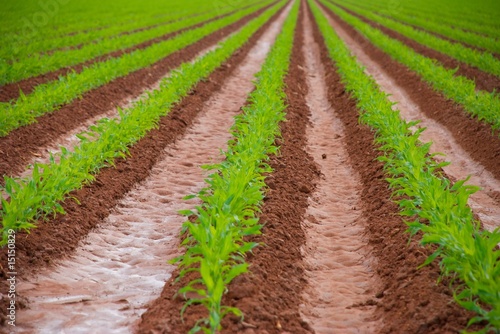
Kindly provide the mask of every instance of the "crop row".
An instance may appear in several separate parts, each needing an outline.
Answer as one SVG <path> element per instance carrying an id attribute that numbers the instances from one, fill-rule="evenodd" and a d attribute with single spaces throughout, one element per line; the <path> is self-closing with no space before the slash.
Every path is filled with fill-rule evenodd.
<path id="1" fill-rule="evenodd" d="M 3 45 L 22 42 L 28 43 L 36 37 L 43 37 L 43 39 L 49 39 L 78 34 L 84 31 L 102 30 L 116 26 L 125 26 L 131 24 L 135 21 L 141 21 L 151 19 L 155 17 L 160 19 L 169 17 L 168 13 L 185 14 L 191 12 L 193 7 L 198 6 L 200 13 L 214 7 L 210 3 L 203 4 L 200 0 L 177 1 L 169 1 L 167 5 L 162 5 L 155 1 L 145 1 L 127 0 L 119 3 L 109 2 L 104 3 L 97 0 L 86 1 L 84 5 L 77 2 L 69 2 L 65 0 L 50 0 L 45 2 L 27 1 L 21 3 L 17 2 L 8 9 L 8 3 L 3 3 L 3 9 L 0 14 L 3 24 L 1 28 L 0 41 Z M 7 2 L 16 0 L 4 0 Z"/>
<path id="2" fill-rule="evenodd" d="M 336 6 L 324 0 L 320 0 L 324 5 L 338 15 L 339 17 L 352 26 L 376 46 L 396 60 L 415 72 L 426 82 L 437 91 L 441 93 L 448 98 L 462 105 L 464 109 L 479 119 L 488 123 L 495 129 L 500 129 L 500 97 L 496 94 L 483 91 L 476 91 L 476 87 L 475 82 L 462 76 L 455 76 L 455 70 L 448 70 L 431 59 L 424 56 L 416 52 L 411 48 L 399 41 L 391 38 L 357 18 Z"/>
<path id="3" fill-rule="evenodd" d="M 222 298 L 229 284 L 235 277 L 248 271 L 248 265 L 243 257 L 258 244 L 245 241 L 243 237 L 259 234 L 262 226 L 256 216 L 264 198 L 265 178 L 264 174 L 273 171 L 266 162 L 271 154 L 276 154 L 279 148 L 274 145 L 276 137 L 280 135 L 280 123 L 285 117 L 285 109 L 284 78 L 288 69 L 300 1 L 295 1 L 282 29 L 265 61 L 261 70 L 256 76 L 255 89 L 248 98 L 249 104 L 243 108 L 243 113 L 237 117 L 232 129 L 234 137 L 230 142 L 223 162 L 206 167 L 214 172 L 206 180 L 210 187 L 202 189 L 196 196 L 203 202 L 195 210 L 182 212 L 187 216 L 197 217 L 194 222 L 188 220 L 183 225 L 183 230 L 187 235 L 183 242 L 187 252 L 172 261 L 179 264 L 181 270 L 179 278 L 190 272 L 195 271 L 199 273 L 199 278 L 194 279 L 178 291 L 182 294 L 195 293 L 198 297 L 188 299 L 184 308 L 194 304 L 202 304 L 207 308 L 209 316 L 196 322 L 192 332 L 202 330 L 207 333 L 214 333 L 221 328 L 220 322 L 226 314 L 231 313 L 242 317 L 241 311 L 233 307 L 222 306 Z"/>
<path id="4" fill-rule="evenodd" d="M 76 34 L 62 36 L 58 38 L 50 38 L 46 37 L 39 39 L 27 41 L 19 41 L 12 43 L 4 44 L 0 52 L 0 58 L 8 62 L 19 62 L 24 58 L 32 56 L 36 54 L 63 48 L 76 47 L 80 48 L 84 44 L 91 42 L 98 44 L 103 39 L 109 39 L 125 33 L 130 34 L 140 30 L 151 29 L 177 21 L 209 13 L 212 14 L 208 18 L 223 14 L 222 12 L 207 11 L 201 12 L 197 3 L 190 11 L 183 11 L 180 15 L 177 11 L 167 16 L 159 16 L 143 18 L 138 18 L 137 20 L 121 25 L 113 25 L 104 29 L 86 31 L 82 31 Z"/>
<path id="5" fill-rule="evenodd" d="M 500 230 L 491 232 L 480 229 L 479 222 L 474 219 L 473 214 L 467 203 L 469 195 L 476 191 L 477 187 L 464 185 L 465 180 L 456 182 L 453 186 L 438 170 L 448 163 L 436 163 L 429 153 L 430 143 L 423 144 L 418 140 L 423 128 L 412 133 L 411 128 L 418 122 L 406 122 L 392 109 L 393 104 L 372 78 L 365 74 L 363 67 L 358 64 L 348 49 L 330 26 L 313 0 L 309 0 L 314 15 L 325 40 L 330 56 L 338 71 L 347 90 L 356 101 L 360 114 L 360 121 L 373 129 L 378 147 L 384 154 L 380 159 L 384 164 L 390 186 L 394 189 L 394 196 L 401 209 L 401 215 L 416 219 L 408 224 L 411 235 L 422 231 L 422 244 L 434 244 L 438 246 L 437 250 L 425 261 L 424 266 L 440 256 L 442 274 L 460 280 L 460 286 L 454 293 L 454 298 L 461 306 L 478 314 L 475 318 L 471 319 L 470 324 L 486 320 L 488 324 L 486 329 L 500 328 L 500 251 L 494 249 L 500 241 Z"/>
<path id="6" fill-rule="evenodd" d="M 72 190 L 81 188 L 84 184 L 92 181 L 100 168 L 112 165 L 115 158 L 126 156 L 129 147 L 146 135 L 148 131 L 157 126 L 160 118 L 168 113 L 174 104 L 181 100 L 197 82 L 205 78 L 220 65 L 275 13 L 283 6 L 283 2 L 272 7 L 220 44 L 218 48 L 197 59 L 192 63 L 188 62 L 171 72 L 170 76 L 163 81 L 159 90 L 152 92 L 129 109 L 120 111 L 119 119 L 103 119 L 86 132 L 79 135 L 80 143 L 73 151 L 62 148 L 57 161 L 53 156 L 48 164 L 34 164 L 32 176 L 22 179 L 6 178 L 5 186 L 2 190 L 9 196 L 8 200 L 2 199 L 2 246 L 7 241 L 7 229 L 28 230 L 34 227 L 34 222 L 57 213 L 63 213 L 61 203 Z"/>
<path id="7" fill-rule="evenodd" d="M 474 4 L 474 8 L 469 11 L 465 9 L 469 3 L 465 2 L 459 5 L 455 2 L 452 7 L 448 2 L 448 10 L 444 9 L 439 9 L 439 5 L 447 2 L 442 0 L 436 2 L 425 4 L 421 2 L 417 5 L 411 2 L 401 2 L 396 4 L 392 3 L 387 0 L 383 0 L 374 2 L 362 0 L 344 0 L 347 2 L 362 4 L 370 10 L 396 18 L 402 18 L 417 19 L 421 22 L 425 21 L 448 26 L 453 28 L 458 31 L 476 33 L 477 36 L 485 35 L 491 38 L 498 38 L 500 35 L 500 30 L 494 13 L 498 11 L 498 7 L 486 16 L 475 17 L 474 14 L 478 13 L 478 8 L 485 8 L 487 1 L 481 1 Z M 450 7 L 460 8 L 459 12 L 449 11 Z"/>
<path id="8" fill-rule="evenodd" d="M 19 81 L 28 78 L 57 70 L 61 68 L 75 65 L 111 52 L 128 48 L 141 43 L 203 22 L 212 19 L 216 13 L 208 13 L 208 14 L 197 16 L 165 25 L 161 25 L 151 29 L 144 30 L 134 33 L 128 34 L 102 39 L 95 43 L 86 44 L 80 48 L 65 50 L 59 50 L 49 54 L 37 54 L 11 62 L 4 62 L 0 64 L 0 85 Z M 231 8 L 220 14 L 223 15 L 235 10 Z M 255 10 L 255 6 L 253 6 L 247 10 Z"/>
<path id="9" fill-rule="evenodd" d="M 393 13 L 388 13 L 384 15 L 398 21 L 418 27 L 430 32 L 436 33 L 454 40 L 492 52 L 500 53 L 500 46 L 496 40 L 496 38 L 481 35 L 471 32 L 453 28 L 451 25 L 442 23 L 440 18 L 436 17 L 433 21 L 424 16 L 415 15 L 415 13 L 409 14 L 398 12 L 397 14 Z M 338 2 L 347 8 L 348 5 L 369 11 L 380 16 L 382 10 L 372 3 L 362 3 L 358 1 L 344 1 Z"/>
<path id="10" fill-rule="evenodd" d="M 435 36 L 434 35 L 388 18 L 375 14 L 370 11 L 353 6 L 344 4 L 345 7 L 368 19 L 380 24 L 401 34 L 419 43 L 449 56 L 470 65 L 489 73 L 493 74 L 500 78 L 500 60 L 494 57 L 491 53 L 475 50 L 458 43 L 450 42 Z M 500 45 L 493 40 L 494 43 L 500 51 Z"/>
<path id="11" fill-rule="evenodd" d="M 136 70 L 146 67 L 175 52 L 226 26 L 235 22 L 257 10 L 258 8 L 252 7 L 207 24 L 201 27 L 184 32 L 171 39 L 153 45 L 144 49 L 140 49 L 117 58 L 112 58 L 103 62 L 98 62 L 86 68 L 80 73 L 72 73 L 53 81 L 37 86 L 31 94 L 25 96 L 21 94 L 20 98 L 13 104 L 9 103 L 0 103 L 0 136 L 4 136 L 16 128 L 32 123 L 40 116 L 52 111 L 62 105 L 70 102 L 90 90 L 101 86 L 115 79 L 126 75 Z M 266 2 L 257 6 L 269 4 Z"/>

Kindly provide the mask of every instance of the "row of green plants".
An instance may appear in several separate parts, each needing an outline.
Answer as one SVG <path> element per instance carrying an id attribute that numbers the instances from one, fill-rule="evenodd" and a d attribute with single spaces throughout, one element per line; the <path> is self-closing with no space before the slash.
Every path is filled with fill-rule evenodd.
<path id="1" fill-rule="evenodd" d="M 106 84 L 112 80 L 153 64 L 163 58 L 181 49 L 226 26 L 231 24 L 256 11 L 259 7 L 251 7 L 207 24 L 201 27 L 184 32 L 171 39 L 157 43 L 145 49 L 140 49 L 117 58 L 113 58 L 102 62 L 98 62 L 78 73 L 73 72 L 56 80 L 44 84 L 38 85 L 32 93 L 26 96 L 22 94 L 15 103 L 0 103 L 0 136 L 4 136 L 16 128 L 35 122 L 37 117 L 53 111 L 60 106 L 69 103 L 86 92 Z"/>
<path id="2" fill-rule="evenodd" d="M 411 28 L 408 24 L 425 29 L 427 31 L 437 33 L 457 41 L 461 42 L 484 49 L 488 52 L 493 52 L 500 53 L 500 45 L 495 38 L 480 35 L 466 31 L 455 29 L 448 25 L 411 15 L 394 15 L 389 18 L 373 12 L 373 9 L 362 6 L 356 3 L 341 1 L 335 1 L 337 3 L 389 28 L 397 31 L 406 36 L 443 53 L 488 72 L 499 75 L 500 71 L 499 60 L 490 54 L 477 51 L 470 49 L 459 44 L 452 43 L 420 30 Z"/>
<path id="3" fill-rule="evenodd" d="M 47 54 L 36 54 L 11 62 L 7 61 L 0 63 L 0 85 L 15 82 L 35 76 L 41 75 L 50 72 L 66 67 L 75 65 L 115 51 L 127 49 L 133 46 L 162 36 L 203 22 L 214 18 L 218 14 L 212 11 L 207 14 L 196 16 L 183 20 L 129 34 L 124 34 L 103 39 L 96 42 L 87 44 L 81 47 L 68 50 L 60 50 Z M 247 14 L 260 8 L 262 4 L 245 9 Z M 219 13 L 222 15 L 227 15 L 235 10 L 231 7 L 227 7 L 226 11 Z M 269 4 L 272 0 L 269 0 L 264 3 Z"/>
<path id="4" fill-rule="evenodd" d="M 360 115 L 359 120 L 373 129 L 377 146 L 384 154 L 380 158 L 388 175 L 387 181 L 394 192 L 394 200 L 400 205 L 401 215 L 414 220 L 407 223 L 411 235 L 422 232 L 422 245 L 432 244 L 437 246 L 437 250 L 425 261 L 424 266 L 439 257 L 442 274 L 459 283 L 459 287 L 453 291 L 455 300 L 463 307 L 478 314 L 468 324 L 474 324 L 484 320 L 488 323 L 482 332 L 500 328 L 500 251 L 495 249 L 500 241 L 500 232 L 498 228 L 493 232 L 481 230 L 479 222 L 475 220 L 472 211 L 467 203 L 469 195 L 477 191 L 478 187 L 465 185 L 466 180 L 461 180 L 453 184 L 438 170 L 449 163 L 436 163 L 429 151 L 431 143 L 421 143 L 419 137 L 424 128 L 412 132 L 411 128 L 419 122 L 405 122 L 393 108 L 393 104 L 370 76 L 366 75 L 363 68 L 336 34 L 313 0 L 309 0 L 313 12 L 323 36 L 331 58 L 347 90 L 356 101 Z"/>
<path id="5" fill-rule="evenodd" d="M 139 29 L 151 29 L 183 19 L 188 19 L 197 15 L 203 15 L 211 12 L 207 10 L 200 12 L 200 7 L 203 9 L 200 3 L 195 3 L 193 7 L 189 10 L 177 11 L 172 12 L 168 15 L 164 15 L 149 17 L 145 17 L 123 24 L 112 25 L 103 29 L 85 30 L 74 34 L 66 35 L 55 38 L 45 37 L 34 40 L 24 41 L 26 40 L 18 40 L 12 43 L 5 43 L 0 51 L 0 59 L 8 62 L 19 61 L 24 58 L 37 54 L 59 49 L 73 47 L 80 47 L 85 44 L 92 42 L 97 43 L 106 38 L 116 37 L 121 34 L 128 33 L 132 33 Z M 212 11 L 212 18 L 220 14 Z"/>
<path id="6" fill-rule="evenodd" d="M 477 19 L 470 21 L 469 17 L 438 10 L 436 8 L 435 3 L 431 6 L 426 7 L 421 5 L 417 7 L 411 7 L 406 3 L 391 3 L 385 0 L 374 2 L 363 0 L 343 0 L 342 3 L 349 3 L 363 6 L 367 9 L 396 19 L 405 21 L 414 19 L 420 22 L 432 22 L 432 25 L 440 26 L 440 29 L 446 29 L 448 27 L 457 32 L 457 34 L 465 33 L 471 36 L 477 36 L 480 40 L 484 37 L 490 39 L 494 39 L 500 37 L 500 27 L 496 24 L 486 23 L 482 19 L 478 24 Z M 481 6 L 478 3 L 477 7 Z"/>
<path id="7" fill-rule="evenodd" d="M 400 13 L 396 14 L 392 13 L 392 16 L 389 12 L 390 17 L 395 20 L 418 27 L 422 28 L 428 31 L 442 35 L 457 41 L 461 42 L 492 52 L 500 53 L 500 46 L 496 39 L 492 37 L 480 35 L 472 32 L 454 28 L 448 24 L 443 24 L 437 16 L 435 20 L 431 20 L 425 16 L 407 15 Z M 370 5 L 365 6 L 355 2 L 347 2 L 343 1 L 341 4 L 345 6 L 348 4 L 373 12 L 375 14 L 379 14 L 380 9 L 370 3 Z"/>
<path id="8" fill-rule="evenodd" d="M 0 15 L 0 20 L 3 24 L 0 28 L 0 41 L 2 45 L 21 42 L 28 43 L 33 40 L 33 36 L 46 39 L 59 38 L 64 36 L 77 34 L 83 31 L 102 30 L 114 26 L 128 25 L 134 22 L 155 17 L 160 18 L 167 17 L 173 13 L 187 13 L 191 11 L 193 6 L 199 6 L 200 12 L 214 7 L 209 3 L 204 4 L 199 0 L 172 0 L 165 4 L 152 0 L 126 0 L 119 2 L 105 2 L 97 0 L 89 0 L 84 3 L 74 2 L 64 0 L 46 1 L 42 3 L 35 1 L 29 1 L 3 0 Z"/>
<path id="9" fill-rule="evenodd" d="M 182 312 L 192 304 L 201 304 L 208 310 L 208 317 L 197 321 L 191 332 L 215 333 L 221 329 L 221 320 L 229 313 L 243 317 L 242 312 L 236 308 L 222 305 L 222 299 L 231 281 L 236 277 L 248 271 L 249 266 L 245 261 L 245 253 L 249 252 L 259 244 L 246 241 L 245 237 L 259 234 L 262 227 L 257 216 L 263 201 L 265 185 L 265 174 L 273 171 L 267 162 L 269 156 L 279 151 L 273 142 L 280 134 L 280 122 L 285 119 L 285 107 L 284 78 L 288 69 L 300 1 L 295 1 L 282 29 L 265 61 L 261 70 L 256 76 L 255 89 L 248 98 L 249 104 L 243 108 L 243 113 L 235 118 L 235 123 L 232 128 L 233 139 L 229 141 L 224 162 L 204 167 L 213 172 L 206 181 L 208 186 L 189 198 L 198 197 L 202 203 L 193 210 L 182 211 L 183 214 L 194 219 L 186 221 L 183 225 L 182 232 L 185 237 L 182 243 L 186 252 L 172 261 L 181 268 L 178 280 L 193 271 L 200 274 L 177 292 L 186 297 L 187 293 L 198 296 L 187 299 Z"/>
<path id="10" fill-rule="evenodd" d="M 119 111 L 119 118 L 103 119 L 78 136 L 81 142 L 71 151 L 63 147 L 57 157 L 51 156 L 50 162 L 46 164 L 34 163 L 31 177 L 21 178 L 5 177 L 5 186 L 1 189 L 9 198 L 2 200 L 1 220 L 2 224 L 2 239 L 0 246 L 6 245 L 8 229 L 29 231 L 37 222 L 59 213 L 64 213 L 61 203 L 68 198 L 69 193 L 94 180 L 95 176 L 102 167 L 113 166 L 115 158 L 126 158 L 129 148 L 152 129 L 157 127 L 161 117 L 169 113 L 175 103 L 179 102 L 200 80 L 204 80 L 239 48 L 273 15 L 284 5 L 282 1 L 251 21 L 240 30 L 219 44 L 217 48 L 198 58 L 193 62 L 186 62 L 177 69 L 171 72 L 169 77 L 162 81 L 159 89 L 151 92 L 129 109 Z"/>
<path id="11" fill-rule="evenodd" d="M 418 74 L 421 78 L 437 91 L 441 93 L 446 97 L 462 105 L 466 111 L 477 117 L 480 120 L 489 123 L 493 129 L 500 129 L 500 97 L 494 92 L 490 93 L 485 91 L 476 91 L 476 87 L 475 82 L 462 76 L 455 75 L 456 70 L 448 70 L 432 59 L 426 57 L 416 52 L 411 48 L 399 41 L 391 38 L 384 34 L 379 30 L 373 27 L 336 6 L 324 0 L 320 0 L 324 5 L 335 13 L 342 19 L 356 29 L 376 46 L 396 60 Z"/>

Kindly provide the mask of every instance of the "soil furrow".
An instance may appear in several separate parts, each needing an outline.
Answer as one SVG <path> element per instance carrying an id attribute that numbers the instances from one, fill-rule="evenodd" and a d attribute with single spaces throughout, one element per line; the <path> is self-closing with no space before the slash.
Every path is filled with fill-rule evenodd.
<path id="1" fill-rule="evenodd" d="M 355 100 L 346 92 L 339 75 L 335 70 L 316 23 L 314 29 L 315 40 L 320 46 L 322 63 L 325 67 L 329 102 L 335 109 L 337 116 L 343 123 L 346 133 L 345 144 L 353 167 L 360 176 L 362 184 L 361 199 L 363 215 L 368 224 L 366 234 L 377 260 L 376 271 L 381 279 L 383 286 L 377 293 L 374 301 L 377 305 L 376 315 L 382 319 L 382 327 L 379 333 L 445 333 L 458 332 L 466 326 L 468 321 L 473 315 L 458 306 L 454 301 L 446 279 L 437 285 L 436 282 L 440 274 L 439 265 L 435 262 L 418 270 L 417 269 L 432 252 L 431 248 L 424 248 L 418 245 L 420 237 L 416 236 L 408 243 L 409 235 L 404 232 L 407 227 L 399 215 L 397 205 L 390 200 L 391 192 L 386 181 L 382 163 L 376 160 L 379 154 L 373 144 L 374 136 L 371 130 L 366 126 L 359 124 Z M 369 44 L 365 41 L 364 48 Z"/>
<path id="2" fill-rule="evenodd" d="M 457 142 L 473 159 L 479 163 L 498 180 L 500 180 L 500 165 L 498 161 L 500 157 L 500 131 L 493 131 L 489 125 L 478 120 L 465 111 L 462 106 L 447 99 L 441 94 L 436 92 L 415 73 L 403 65 L 393 60 L 386 54 L 371 43 L 352 27 L 326 8 L 322 7 L 329 16 L 333 19 L 332 23 L 346 34 L 362 48 L 364 53 L 375 63 L 387 73 L 395 83 L 405 91 L 408 96 L 420 109 L 427 117 L 443 125 L 453 136 Z M 490 194 L 499 200 L 500 195 L 496 194 Z"/>
<path id="3" fill-rule="evenodd" d="M 0 153 L 2 157 L 0 161 L 0 175 L 15 175 L 23 171 L 25 167 L 33 158 L 33 154 L 37 152 L 39 148 L 47 146 L 59 137 L 78 126 L 87 120 L 102 114 L 111 108 L 122 107 L 130 100 L 138 96 L 148 87 L 152 85 L 174 68 L 186 61 L 191 60 L 198 53 L 210 47 L 240 28 L 266 10 L 262 9 L 236 22 L 165 58 L 151 66 L 134 72 L 125 77 L 119 78 L 103 86 L 88 92 L 78 99 L 58 110 L 38 118 L 36 123 L 15 130 L 5 137 L 0 138 Z M 0 181 L 0 185 L 4 184 L 3 177 Z"/>
<path id="4" fill-rule="evenodd" d="M 54 268 L 38 274 L 35 280 L 30 279 L 18 285 L 19 293 L 30 300 L 30 310 L 19 313 L 17 327 L 40 333 L 67 331 L 75 332 L 82 331 L 97 333 L 121 333 L 132 328 L 146 308 L 146 304 L 158 294 L 175 267 L 165 262 L 177 254 L 179 229 L 185 218 L 177 211 L 199 203 L 182 201 L 186 194 L 196 193 L 204 187 L 204 180 L 209 174 L 199 167 L 208 162 L 219 162 L 222 158 L 220 151 L 231 137 L 230 130 L 231 122 L 227 122 L 237 114 L 253 87 L 252 80 L 264 59 L 270 44 L 261 39 L 242 64 L 224 83 L 220 91 L 212 96 L 202 107 L 201 113 L 185 135 L 161 154 L 163 158 L 154 166 L 149 176 L 142 184 L 130 191 L 117 207 L 96 230 L 90 233 L 70 258 L 61 262 Z M 80 313 L 86 313 L 85 319 L 81 318 Z"/>
<path id="5" fill-rule="evenodd" d="M 348 156 L 343 146 L 346 139 L 342 123 L 335 117 L 334 110 L 328 101 L 325 84 L 324 69 L 321 63 L 318 47 L 313 40 L 311 23 L 305 15 L 305 34 L 303 50 L 305 55 L 306 63 L 308 90 L 307 100 L 311 115 L 312 125 L 307 127 L 308 151 L 320 167 L 322 174 L 318 187 L 311 195 L 304 225 L 307 241 L 304 251 L 308 281 L 308 286 L 304 295 L 305 305 L 301 310 L 317 334 L 334 332 L 351 333 L 374 333 L 380 325 L 373 314 L 376 307 L 375 296 L 381 287 L 373 270 L 374 261 L 364 236 L 364 228 L 367 223 L 362 216 L 359 192 L 361 188 L 359 177 L 350 166 Z"/>
<path id="6" fill-rule="evenodd" d="M 429 58 L 435 59 L 442 64 L 442 66 L 448 69 L 459 69 L 455 72 L 455 76 L 459 75 L 463 76 L 471 80 L 475 81 L 477 89 L 493 92 L 493 90 L 500 91 L 500 79 L 494 75 L 483 71 L 479 69 L 457 60 L 447 55 L 419 43 L 391 29 L 387 28 L 360 15 L 344 7 L 338 6 L 371 26 L 380 30 L 385 34 L 394 39 L 398 40 L 413 49 L 418 53 Z"/>
<path id="7" fill-rule="evenodd" d="M 136 184 L 147 177 L 166 146 L 173 143 L 182 136 L 201 110 L 203 105 L 215 92 L 219 91 L 224 80 L 230 76 L 262 35 L 272 20 L 276 18 L 280 11 L 267 23 L 239 50 L 223 65 L 210 75 L 208 79 L 199 83 L 194 90 L 165 117 L 161 121 L 158 129 L 153 130 L 130 149 L 130 156 L 126 159 L 117 159 L 115 168 L 106 168 L 101 170 L 95 181 L 81 189 L 70 194 L 79 200 L 80 205 L 69 199 L 62 204 L 67 214 L 38 224 L 38 228 L 32 230 L 29 235 L 24 233 L 18 233 L 16 240 L 16 266 L 19 272 L 19 278 L 28 277 L 52 265 L 55 261 L 73 253 L 81 240 L 108 216 L 127 192 L 133 189 Z M 8 300 L 5 293 L 8 289 L 6 272 L 3 267 L 0 273 L 0 290 L 3 294 L 0 304 L 1 310 L 1 323 L 5 325 L 5 316 Z M 3 249 L 0 255 L 0 263 L 7 263 L 7 250 Z M 18 307 L 26 307 L 22 296 L 18 296 Z M 221 32 L 217 34 L 228 35 Z"/>
<path id="8" fill-rule="evenodd" d="M 387 74 L 385 69 L 380 66 L 365 53 L 362 46 L 355 41 L 339 26 L 335 22 L 331 22 L 337 33 L 362 65 L 365 67 L 367 73 L 373 77 L 381 88 L 388 94 L 390 100 L 399 104 L 394 108 L 400 110 L 402 117 L 408 121 L 422 121 L 418 126 L 428 129 L 419 136 L 423 142 L 433 142 L 430 153 L 443 153 L 447 156 L 436 156 L 437 161 L 451 161 L 452 164 L 443 168 L 446 174 L 453 180 L 464 179 L 471 175 L 470 184 L 479 186 L 483 189 L 472 195 L 469 200 L 469 204 L 481 220 L 485 228 L 492 230 L 500 225 L 500 204 L 498 200 L 500 193 L 500 180 L 498 180 L 479 163 L 473 160 L 469 154 L 457 143 L 453 136 L 444 126 L 429 118 L 423 113 L 418 104 L 413 101 L 405 90 L 397 84 L 393 78 Z"/>
<path id="9" fill-rule="evenodd" d="M 264 223 L 263 234 L 251 239 L 264 244 L 256 249 L 246 258 L 250 265 L 250 273 L 237 277 L 230 285 L 224 299 L 223 304 L 239 307 L 245 315 L 243 323 L 239 318 L 229 318 L 224 320 L 222 333 L 311 333 L 312 329 L 301 319 L 299 311 L 300 297 L 305 284 L 304 271 L 301 253 L 301 249 L 305 243 L 305 235 L 300 225 L 306 212 L 308 195 L 314 188 L 314 182 L 320 175 L 311 157 L 305 152 L 306 140 L 305 133 L 309 113 L 305 100 L 306 87 L 301 49 L 302 41 L 302 28 L 299 24 L 295 37 L 294 46 L 289 73 L 286 79 L 286 92 L 288 101 L 287 120 L 281 124 L 282 138 L 276 142 L 280 147 L 280 154 L 270 158 L 270 164 L 274 170 L 265 180 L 269 187 L 259 219 Z M 181 283 L 173 286 L 166 286 L 161 296 L 143 317 L 138 333 L 184 333 L 191 328 L 195 320 L 206 314 L 201 307 L 189 307 L 185 314 L 185 323 L 180 322 L 179 313 L 184 301 L 180 298 L 175 298 L 176 291 L 185 281 L 181 279 Z"/>

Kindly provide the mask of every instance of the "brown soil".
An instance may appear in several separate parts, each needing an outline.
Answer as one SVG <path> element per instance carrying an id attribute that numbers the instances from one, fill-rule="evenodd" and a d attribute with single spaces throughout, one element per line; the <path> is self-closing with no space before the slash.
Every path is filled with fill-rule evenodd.
<path id="1" fill-rule="evenodd" d="M 396 61 L 379 49 L 348 24 L 326 8 L 322 7 L 355 41 L 362 45 L 365 53 L 391 76 L 394 81 L 407 92 L 410 97 L 428 117 L 444 125 L 453 135 L 457 141 L 470 155 L 474 159 L 482 164 L 496 178 L 500 180 L 500 166 L 498 162 L 500 158 L 500 131 L 493 131 L 489 125 L 478 120 L 465 111 L 462 106 L 448 99 L 436 92 L 415 73 Z"/>
<path id="2" fill-rule="evenodd" d="M 309 112 L 305 103 L 306 87 L 303 66 L 303 56 L 301 51 L 302 39 L 302 26 L 298 26 L 289 74 L 286 79 L 288 100 L 287 119 L 281 126 L 283 139 L 276 142 L 281 148 L 279 157 L 272 156 L 270 164 L 275 171 L 265 180 L 269 187 L 260 217 L 265 224 L 262 235 L 252 239 L 265 245 L 259 247 L 248 257 L 251 273 L 239 277 L 232 282 L 224 299 L 224 305 L 236 306 L 245 313 L 244 323 L 237 318 L 228 318 L 223 323 L 223 333 L 312 333 L 311 329 L 301 318 L 299 313 L 300 295 L 305 286 L 304 271 L 301 255 L 301 249 L 305 244 L 305 236 L 301 224 L 308 205 L 307 197 L 314 188 L 319 172 L 312 159 L 305 151 L 306 140 L 305 133 Z M 205 315 L 201 307 L 192 307 L 185 312 L 185 323 L 182 323 L 179 315 L 183 300 L 174 296 L 177 290 L 185 280 L 181 280 L 181 284 L 173 285 L 167 284 L 160 298 L 153 303 L 149 311 L 144 314 L 138 333 L 185 333 L 193 326 L 194 320 Z"/>
<path id="3" fill-rule="evenodd" d="M 494 90 L 500 91 L 500 78 L 457 60 L 440 52 L 436 51 L 400 34 L 400 33 L 385 27 L 362 16 L 344 7 L 339 6 L 349 13 L 357 17 L 363 21 L 380 30 L 385 34 L 392 38 L 396 39 L 410 47 L 423 56 L 438 60 L 446 69 L 453 69 L 458 68 L 455 75 L 460 75 L 476 82 L 477 89 L 484 90 L 490 92 Z"/>
<path id="4" fill-rule="evenodd" d="M 352 164 L 361 177 L 363 187 L 361 194 L 364 215 L 369 224 L 366 229 L 369 242 L 378 261 L 376 270 L 384 285 L 383 289 L 377 293 L 378 314 L 383 318 L 383 327 L 380 333 L 451 333 L 458 332 L 465 327 L 469 318 L 473 315 L 460 308 L 453 300 L 446 281 L 436 285 L 440 270 L 436 262 L 419 270 L 416 269 L 433 250 L 418 246 L 419 236 L 414 237 L 408 245 L 408 234 L 404 233 L 406 226 L 401 218 L 397 215 L 398 207 L 389 200 L 391 192 L 388 188 L 381 163 L 375 160 L 379 154 L 373 145 L 374 136 L 369 127 L 358 124 L 358 113 L 355 102 L 345 90 L 339 76 L 335 71 L 319 31 L 315 25 L 315 40 L 320 44 L 322 60 L 325 65 L 329 100 L 336 109 L 338 117 L 342 120 L 347 134 L 345 142 Z"/>
<path id="5" fill-rule="evenodd" d="M 3 157 L 0 161 L 0 175 L 16 175 L 23 171 L 28 163 L 32 160 L 32 155 L 40 148 L 46 146 L 68 131 L 78 126 L 86 120 L 104 113 L 108 110 L 118 106 L 122 106 L 132 97 L 140 95 L 143 90 L 156 82 L 174 68 L 191 59 L 201 51 L 215 44 L 220 40 L 237 30 L 264 11 L 266 7 L 216 32 L 185 48 L 174 53 L 151 66 L 134 72 L 124 77 L 116 79 L 105 85 L 88 92 L 78 99 L 58 110 L 38 118 L 36 123 L 16 129 L 8 135 L 0 138 L 0 153 Z M 0 185 L 4 184 L 3 177 L 0 181 Z"/>
<path id="6" fill-rule="evenodd" d="M 303 48 L 307 73 L 308 92 L 307 97 L 308 106 L 311 113 L 311 124 L 307 129 L 308 144 L 307 149 L 321 169 L 321 180 L 316 189 L 310 196 L 306 219 L 303 223 L 307 238 L 306 246 L 303 250 L 308 285 L 303 295 L 304 303 L 301 307 L 301 313 L 317 334 L 328 334 L 333 331 L 344 333 L 376 333 L 382 319 L 374 317 L 376 294 L 382 287 L 374 270 L 376 260 L 372 255 L 364 229 L 367 223 L 363 218 L 360 194 L 361 184 L 359 176 L 352 169 L 345 146 L 345 132 L 341 121 L 335 117 L 335 109 L 328 103 L 326 83 L 318 45 L 314 41 L 312 26 L 308 15 L 304 15 L 305 34 Z"/>
<path id="7" fill-rule="evenodd" d="M 165 117 L 161 120 L 159 129 L 153 130 L 130 149 L 130 155 L 126 160 L 118 159 L 115 168 L 103 168 L 92 184 L 70 194 L 80 201 L 80 206 L 71 200 L 66 200 L 63 204 L 67 214 L 45 222 L 39 222 L 38 227 L 29 234 L 23 233 L 18 233 L 16 239 L 16 266 L 21 278 L 30 276 L 51 265 L 55 259 L 59 259 L 72 253 L 82 239 L 108 216 L 119 200 L 139 182 L 145 179 L 167 145 L 171 144 L 183 135 L 205 103 L 213 93 L 219 90 L 223 81 L 232 74 L 237 65 L 241 63 L 251 48 L 263 33 L 268 23 L 263 27 L 239 50 L 222 66 L 212 73 L 208 79 L 199 83 L 193 91 Z M 3 296 L 0 301 L 1 323 L 4 324 L 8 300 L 4 291 L 8 289 L 5 270 L 2 266 L 0 274 L 0 290 Z M 223 31 L 219 31 L 204 41 L 204 48 L 240 27 L 251 19 L 248 17 Z M 2 249 L 0 255 L 0 263 L 7 263 L 7 254 L 6 249 Z M 18 296 L 18 306 L 23 306 L 22 296 Z M 134 79 L 127 82 L 129 86 L 134 86 Z M 122 88 L 128 87 L 124 82 Z"/>

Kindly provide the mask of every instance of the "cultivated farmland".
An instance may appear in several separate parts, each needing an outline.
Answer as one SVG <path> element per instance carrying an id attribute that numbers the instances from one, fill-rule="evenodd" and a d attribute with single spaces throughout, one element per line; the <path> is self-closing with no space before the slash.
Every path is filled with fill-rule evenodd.
<path id="1" fill-rule="evenodd" d="M 500 64 L 500 6 L 493 1 L 437 0 L 251 0 L 179 1 L 127 0 L 22 2 L 8 0 L 2 8 L 0 34 L 0 168 L 1 174 L 0 333 L 419 333 L 500 332 Z"/>

